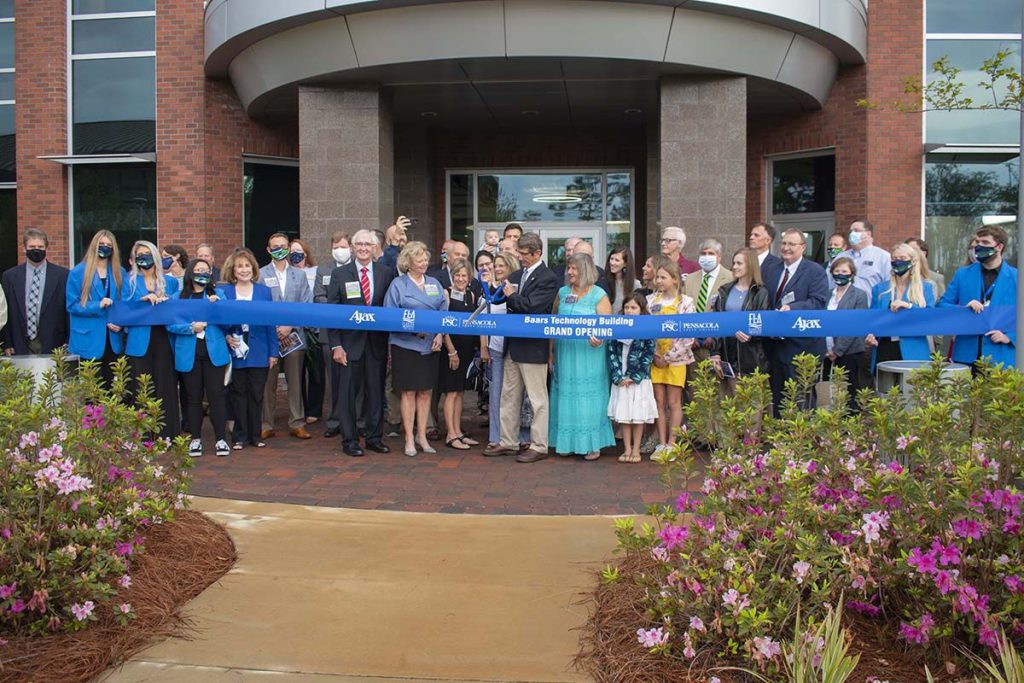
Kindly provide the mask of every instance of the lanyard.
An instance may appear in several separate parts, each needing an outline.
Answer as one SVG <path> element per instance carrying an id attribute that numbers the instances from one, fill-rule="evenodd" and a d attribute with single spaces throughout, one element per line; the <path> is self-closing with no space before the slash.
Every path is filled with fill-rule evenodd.
<path id="1" fill-rule="evenodd" d="M 988 305 L 989 301 L 990 301 L 993 294 L 996 283 L 995 280 L 982 295 L 982 304 Z"/>

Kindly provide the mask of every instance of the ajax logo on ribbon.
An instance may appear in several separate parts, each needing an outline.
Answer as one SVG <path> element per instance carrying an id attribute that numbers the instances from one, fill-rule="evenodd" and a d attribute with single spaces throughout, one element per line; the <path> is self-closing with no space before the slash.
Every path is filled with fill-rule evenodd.
<path id="1" fill-rule="evenodd" d="M 361 311 L 356 311 L 350 316 L 349 320 L 357 324 L 361 324 L 365 322 L 375 323 L 375 313 L 365 313 Z"/>
<path id="2" fill-rule="evenodd" d="M 821 319 L 805 319 L 799 316 L 791 328 L 803 331 L 809 329 L 822 329 L 821 323 Z"/>

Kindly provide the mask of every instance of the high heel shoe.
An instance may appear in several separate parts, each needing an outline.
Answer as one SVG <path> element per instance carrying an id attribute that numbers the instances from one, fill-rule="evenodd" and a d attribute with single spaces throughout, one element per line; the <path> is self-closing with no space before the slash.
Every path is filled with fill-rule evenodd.
<path id="1" fill-rule="evenodd" d="M 411 449 L 407 444 L 403 454 L 409 457 L 417 457 L 417 451 L 414 445 Z"/>
<path id="2" fill-rule="evenodd" d="M 426 444 L 422 443 L 419 444 L 420 449 L 425 453 L 429 454 L 433 454 L 437 453 L 436 449 L 429 445 L 429 441 Z"/>

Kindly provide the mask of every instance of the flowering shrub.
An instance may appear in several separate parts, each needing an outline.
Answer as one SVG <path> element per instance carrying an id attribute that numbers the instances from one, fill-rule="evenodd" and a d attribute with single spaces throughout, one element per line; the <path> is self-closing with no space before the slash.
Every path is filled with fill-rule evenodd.
<path id="1" fill-rule="evenodd" d="M 63 359 L 58 354 L 56 367 L 37 388 L 31 376 L 5 363 L 0 365 L 0 612 L 0 633 L 23 634 L 78 630 L 97 618 L 98 610 L 109 609 L 123 622 L 133 617 L 132 605 L 115 599 L 119 589 L 131 586 L 131 558 L 142 551 L 147 528 L 171 519 L 175 507 L 181 505 L 188 482 L 183 472 L 188 460 L 181 445 L 149 440 L 145 435 L 156 432 L 161 416 L 159 402 L 153 399 L 147 376 L 142 378 L 135 404 L 126 403 L 126 361 L 120 360 L 111 390 L 101 388 L 96 365 L 84 363 L 78 377 L 70 377 Z"/>
<path id="2" fill-rule="evenodd" d="M 845 595 L 845 610 L 864 615 L 890 636 L 927 655 L 951 643 L 981 651 L 997 649 L 1001 630 L 1019 647 L 1024 641 L 1024 559 L 1021 536 L 1024 429 L 1024 373 L 992 368 L 977 378 L 943 379 L 940 364 L 919 371 L 913 378 L 914 398 L 907 402 L 899 392 L 862 398 L 862 415 L 848 415 L 844 381 L 835 380 L 833 407 L 799 412 L 794 398 L 812 392 L 818 373 L 815 360 L 797 358 L 799 380 L 790 384 L 780 419 L 763 416 L 770 408 L 765 376 L 741 378 L 735 397 L 722 399 L 707 368 L 695 378 L 695 399 L 687 408 L 687 428 L 679 448 L 662 456 L 666 483 L 683 490 L 673 505 L 651 509 L 659 524 L 635 532 L 630 520 L 616 525 L 620 543 L 630 552 L 650 553 L 655 561 L 655 572 L 633 577 L 647 588 L 649 623 L 639 624 L 638 645 L 709 663 L 743 658 L 765 672 L 782 669 L 780 634 L 791 632 L 798 608 L 812 627 Z M 705 466 L 693 456 L 693 444 L 711 444 L 711 455 Z M 700 480 L 701 496 L 688 494 Z"/>

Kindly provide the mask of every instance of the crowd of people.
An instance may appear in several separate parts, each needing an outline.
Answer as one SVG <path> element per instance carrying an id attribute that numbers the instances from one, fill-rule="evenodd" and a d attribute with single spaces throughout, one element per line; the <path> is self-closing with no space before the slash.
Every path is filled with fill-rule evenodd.
<path id="1" fill-rule="evenodd" d="M 723 312 L 876 309 L 896 312 L 916 307 L 967 307 L 980 314 L 988 305 L 1016 305 L 1017 271 L 1003 260 L 1009 236 L 1000 227 L 982 227 L 971 239 L 963 265 L 948 284 L 928 265 L 928 244 L 914 236 L 886 251 L 874 244 L 874 227 L 865 219 L 830 237 L 825 267 L 806 258 L 806 237 L 800 230 L 754 225 L 746 245 L 725 261 L 721 242 L 710 237 L 699 242 L 696 262 L 683 255 L 688 236 L 678 226 L 663 229 L 659 253 L 639 263 L 627 246 L 611 249 L 603 268 L 595 263 L 592 244 L 580 238 L 565 241 L 566 263 L 550 267 L 544 262 L 542 238 L 514 223 L 485 235 L 484 248 L 472 257 L 466 244 L 448 239 L 435 262 L 426 244 L 406 238 L 412 222 L 402 216 L 388 229 L 333 234 L 329 258 L 319 265 L 305 242 L 277 232 L 267 240 L 268 265 L 261 267 L 250 249 L 236 248 L 218 268 L 212 246 L 199 244 L 192 259 L 182 246 L 136 242 L 124 261 L 113 233 L 103 230 L 94 235 L 81 262 L 69 270 L 47 260 L 48 235 L 32 228 L 23 234 L 25 262 L 3 273 L 0 318 L 6 355 L 46 354 L 63 345 L 82 359 L 98 361 L 103 381 L 111 382 L 111 362 L 126 355 L 134 379 L 146 374 L 165 414 L 159 437 L 190 436 L 189 455 L 203 456 L 202 421 L 208 416 L 218 457 L 249 447 L 262 448 L 273 436 L 279 375 L 283 369 L 287 389 L 289 434 L 300 441 L 313 438 L 306 426 L 323 418 L 326 438 L 339 438 L 343 454 L 390 453 L 385 437 L 401 437 L 405 456 L 436 452 L 432 439 L 460 451 L 482 446 L 482 455 L 533 463 L 555 454 L 593 460 L 622 439 L 621 462 L 639 462 L 643 455 L 671 447 L 680 428 L 694 363 L 709 359 L 725 393 L 734 391 L 737 378 L 759 371 L 768 375 L 776 411 L 797 354 L 810 353 L 823 359 L 824 372 L 844 367 L 850 386 L 850 409 L 857 411 L 857 391 L 870 386 L 877 363 L 894 360 L 926 360 L 937 350 L 955 362 L 974 365 L 981 359 L 1013 365 L 1015 337 L 999 330 L 952 338 L 874 336 L 765 338 L 741 332 L 717 338 L 613 339 L 549 339 L 251 325 L 219 326 L 200 321 L 180 325 L 119 327 L 108 320 L 114 300 L 160 303 L 172 299 L 309 302 L 466 313 L 657 316 Z M 474 394 L 487 428 L 486 445 L 468 436 L 463 425 L 466 392 Z M 800 401 L 813 406 L 813 393 Z"/>

